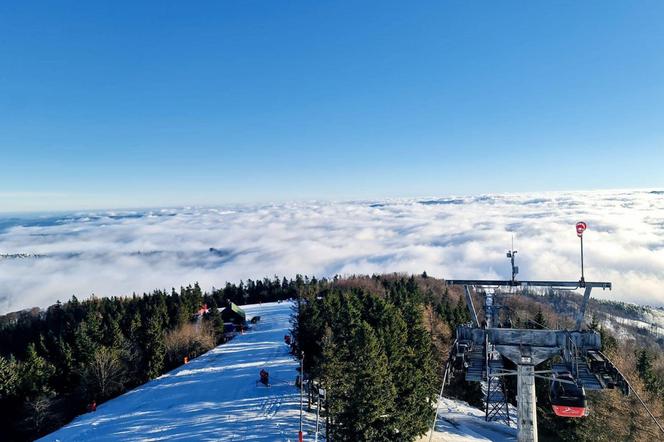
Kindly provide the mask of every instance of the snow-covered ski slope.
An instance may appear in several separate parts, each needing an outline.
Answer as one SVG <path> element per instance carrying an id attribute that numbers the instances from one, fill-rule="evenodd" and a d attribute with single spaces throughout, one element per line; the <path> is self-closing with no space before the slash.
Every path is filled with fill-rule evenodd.
<path id="1" fill-rule="evenodd" d="M 163 440 L 192 441 L 296 441 L 299 428 L 299 391 L 294 385 L 298 363 L 289 353 L 283 339 L 290 327 L 291 302 L 243 306 L 248 318 L 259 315 L 262 319 L 253 329 L 193 360 L 189 363 L 99 406 L 96 412 L 84 414 L 59 430 L 40 440 L 46 441 L 153 441 Z M 271 388 L 256 383 L 263 368 L 270 373 Z M 305 431 L 313 441 L 314 425 L 311 414 L 306 414 Z"/>
<path id="2" fill-rule="evenodd" d="M 431 442 L 509 442 L 516 441 L 516 428 L 511 428 L 501 423 L 495 422 L 486 422 L 484 411 L 471 407 L 467 403 L 448 398 L 441 398 L 438 417 L 434 434 Z M 430 434 L 426 434 L 417 442 L 428 442 Z"/>

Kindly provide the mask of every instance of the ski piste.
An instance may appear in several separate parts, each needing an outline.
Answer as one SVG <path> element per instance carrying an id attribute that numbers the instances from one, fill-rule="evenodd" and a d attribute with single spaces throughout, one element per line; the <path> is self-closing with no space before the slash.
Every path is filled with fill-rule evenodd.
<path id="1" fill-rule="evenodd" d="M 158 440 L 271 441 L 298 441 L 300 393 L 295 384 L 299 362 L 289 352 L 289 346 L 284 343 L 284 335 L 288 334 L 293 304 L 289 302 L 242 306 L 248 316 L 261 316 L 261 320 L 248 331 L 177 368 L 116 398 L 99 405 L 96 411 L 79 416 L 67 425 L 39 440 L 42 441 L 154 441 Z M 304 428 L 305 440 L 314 440 L 315 413 L 305 413 Z M 257 381 L 261 370 L 269 371 L 270 388 Z"/>

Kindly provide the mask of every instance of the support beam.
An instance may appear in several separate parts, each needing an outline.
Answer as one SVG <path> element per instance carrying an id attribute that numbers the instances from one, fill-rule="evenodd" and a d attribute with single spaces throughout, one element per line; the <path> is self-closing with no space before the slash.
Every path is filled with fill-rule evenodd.
<path id="1" fill-rule="evenodd" d="M 520 363 L 520 356 L 524 355 L 521 349 L 527 347 L 540 350 L 546 353 L 554 352 L 549 357 L 563 349 L 570 339 L 582 353 L 591 350 L 601 350 L 601 339 L 599 333 L 591 330 L 577 331 L 555 330 L 503 329 L 481 329 L 476 327 L 458 326 L 456 332 L 459 341 L 468 340 L 479 346 L 483 346 L 485 341 L 485 335 L 489 336 L 489 341 L 502 354 L 502 347 L 514 347 L 519 353 L 508 352 L 502 355 L 508 357 L 516 364 Z M 537 360 L 534 364 L 541 362 Z"/>
<path id="2" fill-rule="evenodd" d="M 583 323 L 587 306 L 593 286 L 586 285 L 584 292 L 584 295 L 581 306 L 577 314 L 576 330 L 581 330 Z"/>
<path id="3" fill-rule="evenodd" d="M 526 287 L 548 287 L 557 288 L 576 289 L 584 287 L 595 287 L 605 289 L 611 289 L 612 285 L 611 282 L 592 282 L 570 281 L 522 281 L 500 280 L 446 280 L 447 285 L 491 286 L 503 286 Z"/>
<path id="4" fill-rule="evenodd" d="M 518 431 L 517 442 L 538 442 L 537 428 L 536 401 L 534 366 L 529 364 L 517 364 L 517 406 L 518 412 L 517 425 Z"/>
<path id="5" fill-rule="evenodd" d="M 473 302 L 471 294 L 469 289 L 467 285 L 465 285 L 464 290 L 467 307 L 471 315 L 471 318 L 475 327 L 479 327 L 480 326 L 475 308 Z"/>

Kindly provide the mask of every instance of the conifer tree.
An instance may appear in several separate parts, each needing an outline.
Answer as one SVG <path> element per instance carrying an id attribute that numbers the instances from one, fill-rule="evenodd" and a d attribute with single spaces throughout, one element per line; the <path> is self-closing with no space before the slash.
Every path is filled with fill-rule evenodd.
<path id="1" fill-rule="evenodd" d="M 140 337 L 140 331 L 142 327 L 143 322 L 140 314 L 138 310 L 134 310 L 133 314 L 129 317 L 128 330 L 128 339 L 132 342 L 137 342 Z"/>
<path id="2" fill-rule="evenodd" d="M 345 348 L 335 343 L 326 346 L 327 361 L 324 372 L 330 395 L 330 412 L 334 421 L 331 439 L 339 441 L 379 441 L 390 440 L 390 435 L 394 434 L 394 428 L 386 424 L 393 410 L 396 391 L 392 382 L 385 354 L 380 347 L 379 341 L 370 325 L 363 320 L 354 330 L 349 345 Z"/>
<path id="3" fill-rule="evenodd" d="M 71 347 L 63 337 L 59 337 L 56 342 L 54 356 L 51 360 L 55 363 L 55 370 L 54 381 L 57 387 L 65 391 L 72 388 L 74 383 L 75 358 Z"/>
<path id="4" fill-rule="evenodd" d="M 349 432 L 344 428 L 344 424 L 351 418 L 346 416 L 347 412 L 347 405 L 350 401 L 353 395 L 352 376 L 350 369 L 350 363 L 351 359 L 348 345 L 338 345 L 336 337 L 333 334 L 332 329 L 328 326 L 325 330 L 323 340 L 321 385 L 326 389 L 327 397 L 327 401 L 326 405 L 328 414 L 332 422 L 331 433 L 331 440 L 345 440 L 343 435 Z"/>
<path id="5" fill-rule="evenodd" d="M 387 358 L 389 371 L 396 394 L 394 401 L 391 408 L 392 410 L 384 420 L 386 427 L 399 430 L 400 435 L 410 427 L 409 418 L 404 412 L 403 406 L 412 391 L 412 373 L 409 359 L 412 351 L 407 342 L 408 336 L 408 327 L 401 314 L 395 306 L 375 296 L 367 296 L 370 306 L 366 316 L 374 328 Z"/>
<path id="6" fill-rule="evenodd" d="M 49 385 L 50 379 L 55 372 L 54 366 L 37 353 L 34 343 L 28 344 L 26 357 L 24 361 L 20 366 L 21 370 L 20 378 L 22 383 L 21 388 L 23 394 L 29 397 L 37 397 L 43 394 L 50 394 L 51 390 Z"/>
<path id="7" fill-rule="evenodd" d="M 164 367 L 165 354 L 164 333 L 162 326 L 162 316 L 154 314 L 148 318 L 144 334 L 144 345 L 145 367 L 144 375 L 146 379 L 152 379 L 160 375 Z"/>
<path id="8" fill-rule="evenodd" d="M 589 329 L 592 330 L 597 330 L 600 328 L 599 323 L 599 321 L 596 314 L 593 314 L 591 318 L 591 322 L 588 326 Z"/>
<path id="9" fill-rule="evenodd" d="M 87 333 L 89 337 L 93 342 L 97 346 L 102 344 L 103 340 L 102 314 L 97 310 L 96 305 L 93 309 L 89 311 L 86 317 L 85 321 L 87 325 Z"/>
<path id="10" fill-rule="evenodd" d="M 400 430 L 406 434 L 422 434 L 428 429 L 428 422 L 437 392 L 436 360 L 434 358 L 433 346 L 430 334 L 423 325 L 421 306 L 413 304 L 406 304 L 402 309 L 404 318 L 409 328 L 407 342 L 407 351 L 405 357 L 406 370 L 409 374 L 407 382 L 399 396 L 400 406 L 403 410 L 403 417 Z"/>
<path id="11" fill-rule="evenodd" d="M 97 347 L 96 342 L 91 337 L 92 334 L 88 326 L 87 322 L 83 321 L 79 325 L 75 333 L 74 342 L 75 354 L 75 358 L 80 368 L 84 368 L 92 359 L 93 354 Z"/>
<path id="12" fill-rule="evenodd" d="M 18 364 L 13 357 L 7 358 L 0 356 L 0 400 L 10 397 L 16 396 L 18 394 L 17 390 L 20 381 Z"/>
<path id="13" fill-rule="evenodd" d="M 351 373 L 353 373 L 353 395 L 349 407 L 349 415 L 353 417 L 346 427 L 351 431 L 349 440 L 381 441 L 390 440 L 395 432 L 395 428 L 385 424 L 394 410 L 394 402 L 396 393 L 387 364 L 387 359 L 371 326 L 363 320 L 354 334 L 351 344 L 351 351 L 354 357 L 354 362 L 351 366 Z"/>
<path id="14" fill-rule="evenodd" d="M 128 343 L 127 339 L 121 329 L 118 321 L 113 321 L 110 328 L 111 338 L 109 345 L 112 348 L 120 351 L 121 352 L 126 351 L 128 347 Z"/>
<path id="15" fill-rule="evenodd" d="M 104 332 L 103 344 L 108 347 L 119 349 L 125 348 L 126 344 L 126 339 L 121 329 L 119 322 L 116 318 L 112 317 L 107 319 Z"/>
<path id="16" fill-rule="evenodd" d="M 455 307 L 454 312 L 454 327 L 459 325 L 468 323 L 470 320 L 470 313 L 468 312 L 468 308 L 463 297 L 460 297 Z"/>
<path id="17" fill-rule="evenodd" d="M 533 328 L 538 329 L 544 329 L 548 328 L 548 322 L 542 311 L 541 307 L 539 307 L 533 321 L 534 321 Z"/>

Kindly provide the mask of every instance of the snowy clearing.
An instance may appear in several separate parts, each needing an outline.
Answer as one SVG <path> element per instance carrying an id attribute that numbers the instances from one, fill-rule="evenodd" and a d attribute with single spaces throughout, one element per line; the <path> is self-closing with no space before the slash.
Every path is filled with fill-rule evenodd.
<path id="1" fill-rule="evenodd" d="M 99 406 L 96 412 L 81 415 L 59 430 L 44 437 L 41 441 L 91 441 L 120 440 L 127 441 L 192 440 L 239 441 L 296 441 L 299 428 L 299 391 L 294 385 L 298 363 L 289 353 L 283 339 L 290 329 L 291 302 L 242 306 L 248 317 L 261 316 L 261 321 L 251 330 L 193 360 L 189 363 Z M 305 432 L 313 440 L 314 416 L 305 412 Z M 258 384 L 259 371 L 264 368 L 270 373 L 271 388 Z"/>
<path id="2" fill-rule="evenodd" d="M 484 421 L 485 412 L 470 406 L 467 403 L 448 398 L 441 398 L 440 407 L 435 431 L 431 441 L 438 442 L 509 442 L 516 441 L 517 428 L 511 428 L 501 423 Z M 418 442 L 429 442 L 429 433 L 419 439 Z"/>

